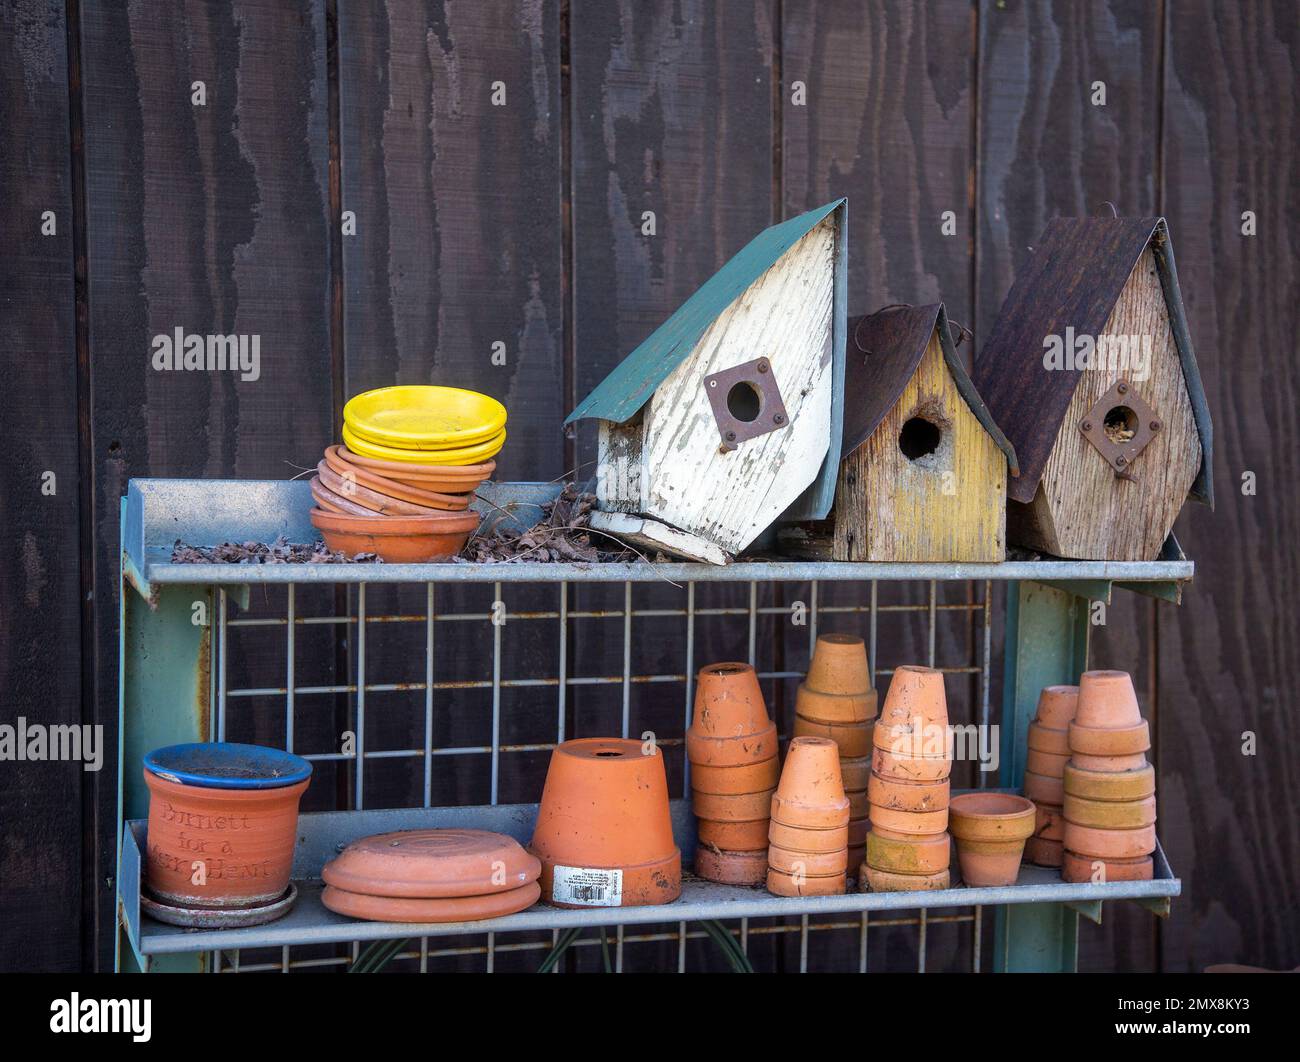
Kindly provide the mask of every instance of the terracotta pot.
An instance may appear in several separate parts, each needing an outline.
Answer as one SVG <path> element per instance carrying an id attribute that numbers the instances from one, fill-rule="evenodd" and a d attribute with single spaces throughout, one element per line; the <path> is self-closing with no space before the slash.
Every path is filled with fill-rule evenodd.
<path id="1" fill-rule="evenodd" d="M 982 842 L 956 839 L 955 843 L 962 882 L 969 887 L 1002 887 L 1016 884 L 1020 866 L 1024 857 L 1025 840 Z"/>
<path id="2" fill-rule="evenodd" d="M 1079 687 L 1074 685 L 1052 685 L 1043 688 L 1040 693 L 1034 722 L 1043 727 L 1066 730 L 1076 716 Z"/>
<path id="3" fill-rule="evenodd" d="M 809 689 L 823 693 L 844 695 L 865 694 L 872 689 L 870 673 L 865 645 L 862 638 L 854 635 L 835 633 L 820 634 L 816 641 L 805 683 Z"/>
<path id="4" fill-rule="evenodd" d="M 1061 800 L 1052 802 L 1063 804 L 1065 791 L 1075 796 L 1093 800 L 1125 801 L 1140 800 L 1155 793 L 1155 775 L 1153 767 L 1149 764 L 1137 769 L 1117 772 L 1104 772 L 1085 769 L 1068 763 L 1064 775 L 1064 787 Z"/>
<path id="5" fill-rule="evenodd" d="M 919 730 L 913 725 L 885 725 L 878 722 L 873 730 L 873 746 L 901 757 L 912 758 L 952 760 L 953 744 L 951 732 L 946 728 L 936 728 L 923 727 Z"/>
<path id="6" fill-rule="evenodd" d="M 1025 843 L 1024 860 L 1039 866 L 1052 867 L 1061 867 L 1063 857 L 1063 845 L 1061 841 L 1035 837 L 1031 837 Z"/>
<path id="7" fill-rule="evenodd" d="M 946 780 L 926 783 L 884 777 L 872 771 L 868 783 L 868 796 L 871 804 L 879 807 L 902 811 L 921 812 L 932 812 L 947 808 L 950 794 L 950 782 Z"/>
<path id="8" fill-rule="evenodd" d="M 1103 859 L 1132 859 L 1149 855 L 1156 849 L 1156 834 L 1154 825 L 1150 825 L 1128 829 L 1110 829 L 1082 826 L 1066 819 L 1063 843 L 1067 852 Z"/>
<path id="9" fill-rule="evenodd" d="M 931 874 L 903 874 L 876 869 L 865 863 L 859 869 L 858 883 L 860 891 L 882 892 L 929 891 L 946 889 L 950 887 L 950 873 L 947 868 Z"/>
<path id="10" fill-rule="evenodd" d="M 778 752 L 778 737 L 776 725 L 771 723 L 759 734 L 729 738 L 710 738 L 697 735 L 689 729 L 686 736 L 687 755 L 693 769 L 700 766 L 733 767 L 765 761 L 776 757 Z"/>
<path id="11" fill-rule="evenodd" d="M 1064 729 L 1059 730 L 1040 726 L 1041 725 L 1031 722 L 1028 727 L 1027 747 L 1031 750 L 1035 750 L 1051 754 L 1068 756 L 1070 752 L 1069 731 Z"/>
<path id="12" fill-rule="evenodd" d="M 750 664 L 739 662 L 725 662 L 707 665 L 697 672 L 692 732 L 701 737 L 716 738 L 732 738 L 753 735 L 763 732 L 771 723 L 756 673 Z"/>
<path id="13" fill-rule="evenodd" d="M 793 732 L 795 737 L 805 737 L 827 739 L 835 743 L 841 756 L 852 759 L 865 757 L 870 755 L 874 720 L 870 720 L 864 723 L 832 724 L 812 721 L 796 714 Z"/>
<path id="14" fill-rule="evenodd" d="M 873 774 L 893 780 L 927 783 L 941 782 L 947 780 L 951 772 L 951 761 L 944 759 L 921 759 L 897 756 L 877 747 L 873 752 L 872 766 Z"/>
<path id="15" fill-rule="evenodd" d="M 849 841 L 848 824 L 826 829 L 811 829 L 787 825 L 772 819 L 769 825 L 768 836 L 770 843 L 787 850 L 811 853 L 823 853 L 836 851 L 845 848 Z"/>
<path id="16" fill-rule="evenodd" d="M 869 786 L 871 771 L 870 765 L 871 761 L 870 756 L 852 758 L 841 755 L 840 762 L 842 781 L 846 791 L 863 791 Z"/>
<path id="17" fill-rule="evenodd" d="M 780 772 L 778 759 L 774 756 L 764 761 L 729 767 L 719 767 L 694 764 L 691 773 L 691 787 L 694 792 L 709 794 L 745 794 L 772 790 L 776 787 Z"/>
<path id="18" fill-rule="evenodd" d="M 1063 776 L 1064 768 L 1070 757 L 1066 755 L 1060 755 L 1029 749 L 1027 753 L 1026 770 L 1033 773 L 1058 778 Z"/>
<path id="19" fill-rule="evenodd" d="M 871 805 L 869 818 L 872 828 L 900 834 L 922 836 L 942 833 L 948 828 L 949 814 L 947 807 L 935 811 L 927 812 L 912 812 L 892 809 Z"/>
<path id="20" fill-rule="evenodd" d="M 1138 726 L 1142 721 L 1140 710 L 1131 678 L 1127 672 L 1098 670 L 1083 673 L 1079 684 L 1078 707 L 1073 721 L 1081 726 L 1097 728 L 1124 728 Z"/>
<path id="21" fill-rule="evenodd" d="M 1033 802 L 1023 797 L 995 792 L 972 792 L 960 794 L 952 798 L 949 809 L 952 834 L 955 839 L 963 881 L 970 886 L 1002 886 L 1015 884 L 1026 841 L 1034 832 L 1037 811 Z"/>
<path id="22" fill-rule="evenodd" d="M 882 722 L 888 726 L 913 725 L 918 716 L 926 728 L 948 728 L 948 719 L 943 674 L 934 668 L 904 665 L 896 669 L 892 677 L 880 716 Z"/>
<path id="23" fill-rule="evenodd" d="M 1107 829 L 1129 829 L 1153 825 L 1156 821 L 1156 801 L 1154 796 L 1134 801 L 1099 801 L 1076 797 L 1067 793 L 1063 810 L 1065 819 L 1083 826 Z"/>
<path id="24" fill-rule="evenodd" d="M 351 468 L 343 475 L 339 474 L 323 459 L 317 466 L 318 478 L 325 487 L 336 494 L 346 498 L 370 511 L 388 515 L 426 515 L 442 511 L 462 511 L 467 508 L 470 500 L 470 495 L 441 495 L 429 494 L 427 500 L 416 502 L 407 500 L 402 496 L 411 492 L 410 488 Z M 382 487 L 386 486 L 395 493 L 387 494 Z M 435 498 L 440 504 L 430 504 Z"/>
<path id="25" fill-rule="evenodd" d="M 388 563 L 425 563 L 449 560 L 461 550 L 480 521 L 476 512 L 440 514 L 416 517 L 354 516 L 313 509 L 310 515 L 311 523 L 321 531 L 327 546 L 350 557 L 360 553 L 375 553 Z"/>
<path id="26" fill-rule="evenodd" d="M 445 465 L 398 462 L 360 456 L 342 445 L 326 449 L 327 456 L 334 452 L 349 465 L 378 473 L 384 476 L 428 491 L 451 493 L 471 493 L 496 470 L 495 460 L 475 465 Z"/>
<path id="27" fill-rule="evenodd" d="M 950 861 L 950 839 L 947 833 L 932 837 L 909 837 L 893 836 L 883 833 L 873 826 L 867 837 L 867 865 L 875 869 L 904 874 L 933 874 L 948 869 Z"/>
<path id="28" fill-rule="evenodd" d="M 178 906 L 225 908 L 270 904 L 288 890 L 295 846 L 299 801 L 310 783 L 311 763 L 281 750 L 231 743 L 202 743 L 167 746 L 145 756 L 144 780 L 150 792 L 145 874 L 147 889 L 161 900 Z"/>
<path id="29" fill-rule="evenodd" d="M 321 895 L 321 902 L 328 909 L 344 916 L 375 921 L 423 923 L 441 923 L 468 922 L 500 917 L 526 909 L 536 903 L 542 893 L 539 884 L 532 882 L 517 888 L 476 896 L 433 898 L 388 897 L 354 893 L 327 885 Z"/>
<path id="30" fill-rule="evenodd" d="M 324 866 L 321 876 L 325 884 L 348 892 L 378 896 L 424 898 L 476 896 L 516 889 L 537 880 L 541 870 L 540 861 L 507 835 L 481 830 L 445 828 L 401 831 L 370 836 L 353 842 L 336 858 Z"/>
<path id="31" fill-rule="evenodd" d="M 754 851 L 726 851 L 700 846 L 695 853 L 694 871 L 697 876 L 705 880 L 731 885 L 750 886 L 765 883 L 768 866 L 766 849 Z"/>
<path id="32" fill-rule="evenodd" d="M 1024 795 L 1034 801 L 1060 806 L 1063 802 L 1064 796 L 1064 786 L 1062 777 L 1053 777 L 1026 772 L 1024 776 Z"/>
<path id="33" fill-rule="evenodd" d="M 870 804 L 865 790 L 854 792 L 845 791 L 850 805 L 850 820 L 866 818 L 869 814 Z"/>
<path id="34" fill-rule="evenodd" d="M 1126 756 L 1145 752 L 1151 747 L 1148 722 L 1144 721 L 1136 726 L 1120 728 L 1101 729 L 1071 724 L 1069 731 L 1069 743 L 1071 752 L 1091 756 Z"/>
<path id="35" fill-rule="evenodd" d="M 812 690 L 804 683 L 799 685 L 796 696 L 796 714 L 813 722 L 845 724 L 850 723 L 863 723 L 877 716 L 877 692 L 873 689 L 861 694 L 833 694 Z"/>
<path id="36" fill-rule="evenodd" d="M 800 736 L 793 739 L 790 744 L 778 787 L 771 800 L 771 817 L 786 825 L 823 829 L 846 825 L 850 817 L 850 803 L 843 789 L 837 748 L 834 742 L 824 738 Z"/>
<path id="37" fill-rule="evenodd" d="M 334 493 L 323 486 L 318 475 L 310 480 L 310 489 L 314 500 L 319 507 L 327 511 L 355 515 L 373 515 L 371 511 L 356 503 Z"/>
<path id="38" fill-rule="evenodd" d="M 787 874 L 769 868 L 766 878 L 767 889 L 771 894 L 788 897 L 832 895 L 844 894 L 847 890 L 847 875 L 843 873 L 819 877 L 808 875 L 799 876 Z"/>
<path id="39" fill-rule="evenodd" d="M 1153 876 L 1153 860 L 1150 856 L 1127 859 L 1108 859 L 1104 860 L 1065 851 L 1061 863 L 1063 880 L 1069 883 L 1109 882 L 1139 880 L 1151 880 Z"/>
<path id="40" fill-rule="evenodd" d="M 847 846 L 851 848 L 865 846 L 866 837 L 871 827 L 870 817 L 861 819 L 851 819 L 848 826 L 847 841 Z"/>
<path id="41" fill-rule="evenodd" d="M 768 849 L 768 864 L 770 868 L 789 875 L 800 873 L 808 876 L 821 877 L 845 873 L 848 865 L 845 849 L 824 853 L 813 853 L 789 850 L 773 845 Z"/>
<path id="42" fill-rule="evenodd" d="M 447 492 L 424 488 L 355 464 L 345 458 L 343 448 L 335 446 L 326 449 L 323 460 L 324 468 L 318 467 L 322 480 L 336 492 L 350 497 L 351 491 L 345 488 L 349 484 L 355 489 L 365 488 L 381 496 L 434 510 L 459 511 L 466 509 L 473 498 L 472 490 L 481 484 L 477 482 L 465 491 Z"/>
<path id="43" fill-rule="evenodd" d="M 552 753 L 530 849 L 542 862 L 541 889 L 546 902 L 563 907 L 600 906 L 637 906 L 667 903 L 679 897 L 681 886 L 680 852 L 674 843 L 663 757 L 657 750 L 646 756 L 639 741 L 608 738 L 588 738 L 563 742 Z"/>
<path id="44" fill-rule="evenodd" d="M 1075 753 L 1069 761 L 1072 765 L 1081 769 L 1102 773 L 1115 773 L 1139 770 L 1148 764 L 1144 753 L 1120 756 L 1091 756 Z"/>
<path id="45" fill-rule="evenodd" d="M 1064 820 L 1062 807 L 1041 803 L 1036 803 L 1036 812 L 1034 836 L 1047 840 L 1062 841 L 1064 836 Z"/>
<path id="46" fill-rule="evenodd" d="M 746 794 L 709 794 L 697 792 L 692 792 L 692 807 L 697 818 L 720 822 L 749 822 L 770 815 L 773 788 Z"/>
<path id="47" fill-rule="evenodd" d="M 723 851 L 740 852 L 766 851 L 768 840 L 769 819 L 766 812 L 761 819 L 729 822 L 701 819 L 697 820 L 697 840 L 700 847 L 709 846 Z"/>

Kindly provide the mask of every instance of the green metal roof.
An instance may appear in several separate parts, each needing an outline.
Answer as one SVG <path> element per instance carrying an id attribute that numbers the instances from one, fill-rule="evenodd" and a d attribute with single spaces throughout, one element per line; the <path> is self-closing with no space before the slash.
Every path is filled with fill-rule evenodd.
<path id="1" fill-rule="evenodd" d="M 841 198 L 762 231 L 682 304 L 660 327 L 636 348 L 567 416 L 565 424 L 584 418 L 596 418 L 622 423 L 634 416 L 669 375 L 688 356 L 713 320 L 787 252 L 793 245 L 846 201 Z"/>

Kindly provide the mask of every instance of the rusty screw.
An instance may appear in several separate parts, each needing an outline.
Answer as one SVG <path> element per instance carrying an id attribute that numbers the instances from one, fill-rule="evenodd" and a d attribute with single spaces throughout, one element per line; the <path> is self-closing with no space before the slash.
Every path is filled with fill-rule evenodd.
<path id="1" fill-rule="evenodd" d="M 760 360 L 758 363 L 757 368 L 760 373 L 766 373 L 768 370 L 768 364 L 766 360 Z"/>
<path id="2" fill-rule="evenodd" d="M 1091 421 L 1085 420 L 1080 424 L 1081 431 L 1085 432 L 1090 432 L 1093 426 Z"/>
<path id="3" fill-rule="evenodd" d="M 1158 432 L 1162 427 L 1161 423 L 1157 420 L 1153 420 L 1149 423 L 1149 427 L 1152 432 Z"/>
<path id="4" fill-rule="evenodd" d="M 1129 388 L 1127 384 L 1122 382 L 1118 384 L 1117 389 L 1118 394 L 1123 395 L 1128 393 Z"/>
<path id="5" fill-rule="evenodd" d="M 776 414 L 773 419 L 775 423 L 779 425 L 785 423 L 785 417 L 781 414 Z"/>
<path id="6" fill-rule="evenodd" d="M 726 439 L 729 441 L 735 441 L 737 437 L 736 431 L 728 431 L 726 434 Z"/>
<path id="7" fill-rule="evenodd" d="M 1127 459 L 1121 455 L 1116 458 L 1116 466 L 1123 467 L 1127 465 Z"/>

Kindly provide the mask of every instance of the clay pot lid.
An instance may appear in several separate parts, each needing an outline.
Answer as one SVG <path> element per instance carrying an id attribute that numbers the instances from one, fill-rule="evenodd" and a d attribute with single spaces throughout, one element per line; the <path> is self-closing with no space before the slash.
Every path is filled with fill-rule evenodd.
<path id="1" fill-rule="evenodd" d="M 541 869 L 540 862 L 511 837 L 490 831 L 450 828 L 401 831 L 365 837 L 351 843 L 339 856 L 325 866 L 321 875 L 326 884 L 348 892 L 387 897 L 427 898 L 475 896 L 515 889 L 538 879 Z"/>
<path id="2" fill-rule="evenodd" d="M 473 896 L 424 898 L 375 896 L 352 892 L 327 885 L 321 895 L 322 905 L 335 913 L 359 919 L 390 922 L 437 923 L 468 922 L 500 917 L 518 912 L 532 906 L 541 896 L 540 885 L 534 881 L 517 888 Z"/>
<path id="3" fill-rule="evenodd" d="M 255 745 L 223 742 L 179 744 L 155 749 L 143 757 L 145 771 L 177 784 L 226 789 L 265 789 L 287 787 L 307 780 L 312 775 L 312 764 L 305 759 L 282 750 Z"/>

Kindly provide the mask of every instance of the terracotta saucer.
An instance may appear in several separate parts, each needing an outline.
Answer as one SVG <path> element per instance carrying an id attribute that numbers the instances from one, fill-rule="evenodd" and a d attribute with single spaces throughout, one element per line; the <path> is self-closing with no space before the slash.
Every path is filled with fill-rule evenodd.
<path id="1" fill-rule="evenodd" d="M 404 831 L 375 835 L 352 842 L 339 856 L 325 866 L 321 875 L 326 884 L 349 892 L 388 897 L 427 898 L 476 896 L 515 889 L 539 879 L 541 863 L 515 840 L 503 834 L 473 829 L 431 829 Z"/>
<path id="2" fill-rule="evenodd" d="M 432 462 L 426 463 L 397 462 L 358 454 L 344 445 L 329 448 L 337 451 L 337 456 L 353 466 L 427 490 L 451 493 L 469 492 L 491 476 L 496 468 L 496 462 L 492 460 L 472 465 L 442 465 Z"/>
<path id="3" fill-rule="evenodd" d="M 323 485 L 319 475 L 312 478 L 310 482 L 311 493 L 318 506 L 330 512 L 360 516 L 374 515 L 370 510 L 342 496 L 336 494 Z"/>
<path id="4" fill-rule="evenodd" d="M 352 476 L 356 484 L 367 487 L 383 495 L 433 509 L 458 510 L 468 507 L 471 496 L 471 492 L 479 483 L 462 491 L 445 493 L 426 486 L 407 482 L 355 464 L 352 456 L 341 446 L 331 446 L 324 452 L 324 462 L 331 472 L 341 478 Z"/>
<path id="5" fill-rule="evenodd" d="M 353 469 L 341 476 L 322 459 L 317 466 L 318 478 L 325 487 L 336 495 L 347 499 L 360 506 L 370 514 L 377 513 L 385 515 L 427 515 L 443 511 L 458 511 L 468 507 L 468 495 L 455 501 L 437 505 L 411 502 L 368 485 Z M 399 495 L 410 489 L 394 484 Z M 378 481 L 377 477 L 366 477 Z"/>
<path id="6" fill-rule="evenodd" d="M 372 896 L 350 892 L 329 886 L 324 889 L 321 898 L 323 905 L 336 913 L 357 919 L 390 922 L 436 923 L 468 922 L 505 916 L 531 907 L 540 898 L 541 890 L 536 881 L 515 889 L 478 896 L 439 898 L 405 898 Z"/>

